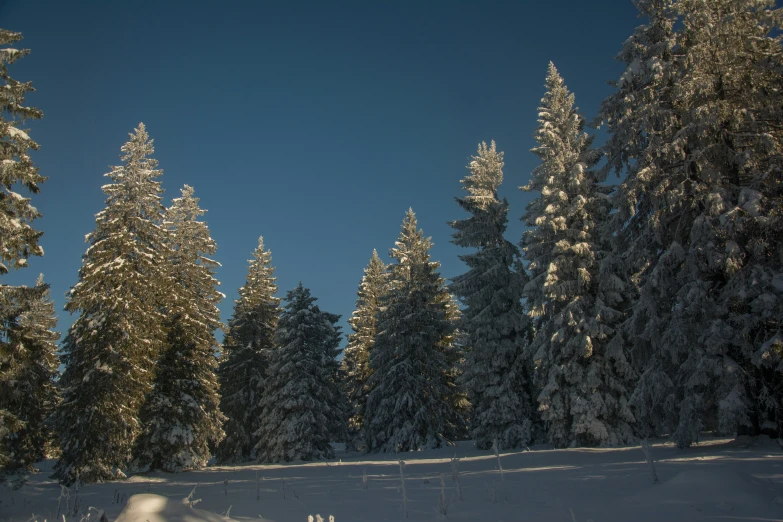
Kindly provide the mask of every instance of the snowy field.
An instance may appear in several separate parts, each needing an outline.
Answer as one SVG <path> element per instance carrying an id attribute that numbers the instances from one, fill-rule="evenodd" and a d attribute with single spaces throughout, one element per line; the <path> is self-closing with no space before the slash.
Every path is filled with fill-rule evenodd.
<path id="1" fill-rule="evenodd" d="M 766 521 L 783 520 L 783 453 L 777 443 L 763 438 L 756 442 L 712 439 L 686 450 L 679 450 L 668 443 L 656 442 L 652 449 L 661 483 L 653 485 L 650 469 L 640 448 L 543 450 L 501 453 L 502 479 L 493 453 L 475 451 L 470 441 L 440 450 L 403 454 L 408 520 L 451 520 L 489 522 L 533 521 L 594 522 Z M 79 515 L 72 515 L 77 493 L 61 498 L 61 487 L 44 472 L 32 477 L 30 484 L 15 492 L 3 487 L 0 497 L 0 522 L 62 521 L 68 503 L 72 512 L 65 515 L 65 521 L 98 520 L 102 509 L 110 522 L 227 521 L 307 522 L 309 515 L 334 516 L 335 522 L 398 521 L 405 519 L 399 464 L 395 455 L 342 455 L 330 462 L 207 468 L 201 471 L 176 474 L 152 473 L 133 476 L 122 482 L 82 486 L 78 493 Z M 452 477 L 450 459 L 456 452 L 463 500 Z M 440 515 L 441 474 L 445 474 L 446 516 Z M 183 503 L 195 487 L 191 500 L 202 499 L 192 507 Z"/>

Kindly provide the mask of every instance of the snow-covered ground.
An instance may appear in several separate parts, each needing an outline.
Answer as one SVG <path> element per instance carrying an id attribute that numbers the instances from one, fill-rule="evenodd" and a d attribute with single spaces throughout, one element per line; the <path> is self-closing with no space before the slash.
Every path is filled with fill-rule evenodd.
<path id="1" fill-rule="evenodd" d="M 109 521 L 128 522 L 243 521 L 306 522 L 309 515 L 334 516 L 335 522 L 397 521 L 405 519 L 398 457 L 403 457 L 408 520 L 436 520 L 439 515 L 440 475 L 445 473 L 446 519 L 483 522 L 516 521 L 608 522 L 761 521 L 783 520 L 783 453 L 777 443 L 764 438 L 754 442 L 712 438 L 688 450 L 679 450 L 668 443 L 656 442 L 652 450 L 661 484 L 653 484 L 650 469 L 640 448 L 543 450 L 501 453 L 503 481 L 494 454 L 475 450 L 470 442 L 460 442 L 456 447 L 398 455 L 339 455 L 340 461 L 280 465 L 218 466 L 195 472 L 175 474 L 155 473 L 136 475 L 122 482 L 82 486 L 77 494 L 81 516 L 66 513 L 66 522 L 79 522 L 89 513 L 89 521 L 98 520 L 103 509 Z M 35 475 L 21 490 L 0 489 L 0 522 L 26 522 L 36 515 L 38 522 L 62 520 L 67 498 L 58 501 L 62 489 L 44 472 Z M 450 457 L 457 453 L 462 499 L 452 478 Z M 202 499 L 192 507 L 184 502 L 192 491 L 191 501 Z M 72 488 L 69 502 L 72 508 L 77 493 Z M 362 475 L 366 472 L 368 486 L 364 489 Z"/>

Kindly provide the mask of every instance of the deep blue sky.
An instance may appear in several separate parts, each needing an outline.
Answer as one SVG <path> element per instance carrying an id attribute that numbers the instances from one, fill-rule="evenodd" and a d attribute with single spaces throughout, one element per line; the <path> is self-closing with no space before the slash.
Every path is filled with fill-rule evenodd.
<path id="1" fill-rule="evenodd" d="M 412 206 L 425 233 L 434 239 L 433 258 L 442 262 L 442 275 L 452 277 L 464 270 L 446 222 L 465 216 L 454 201 L 477 143 L 494 139 L 506 155 L 505 182 L 501 192 L 510 202 L 509 240 L 517 242 L 522 234 L 521 216 L 531 196 L 516 189 L 526 183 L 537 159 L 529 152 L 548 61 L 554 61 L 588 120 L 594 117 L 601 100 L 612 90 L 605 82 L 619 76 L 622 67 L 612 58 L 640 21 L 631 0 L 495 1 L 323 1 L 193 2 L 0 0 L 0 27 L 24 33 L 20 47 L 31 48 L 32 54 L 10 67 L 11 77 L 35 85 L 27 104 L 40 108 L 45 118 L 27 125 L 42 148 L 33 157 L 48 180 L 33 202 L 45 216 L 35 223 L 43 232 L 44 258 L 31 260 L 30 267 L 3 278 L 7 284 L 32 284 L 40 271 L 51 285 L 57 309 L 62 310 L 66 292 L 77 280 L 86 234 L 94 228 L 94 214 L 104 207 L 103 174 L 118 162 L 119 149 L 138 122 L 144 122 L 155 141 L 167 205 L 185 183 L 194 186 L 219 249 L 215 258 L 223 264 L 217 275 L 227 296 L 220 309 L 227 320 L 259 234 L 271 250 L 282 297 L 301 280 L 318 298 L 322 309 L 343 315 L 344 331 L 354 305 L 356 289 L 374 247 L 387 260 L 407 208 Z M 60 331 L 65 331 L 73 319 L 61 311 Z"/>

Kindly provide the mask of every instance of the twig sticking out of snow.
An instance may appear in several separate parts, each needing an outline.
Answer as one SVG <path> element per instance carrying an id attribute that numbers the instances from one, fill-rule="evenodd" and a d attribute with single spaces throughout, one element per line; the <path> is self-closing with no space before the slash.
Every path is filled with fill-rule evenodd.
<path id="1" fill-rule="evenodd" d="M 399 460 L 400 474 L 401 481 L 403 502 L 404 512 L 404 518 L 408 520 L 407 500 L 408 502 L 405 484 L 404 469 L 405 463 L 403 460 Z"/>
<path id="2" fill-rule="evenodd" d="M 92 512 L 96 512 L 96 518 L 99 518 L 99 520 L 106 520 L 106 516 L 104 511 L 94 507 L 90 506 L 87 510 L 86 514 L 80 517 L 79 522 L 89 522 L 94 519 L 92 519 Z"/>
<path id="3" fill-rule="evenodd" d="M 651 446 L 646 438 L 641 440 L 641 447 L 647 461 L 649 465 L 653 480 L 653 484 L 657 484 L 660 482 L 654 465 L 654 460 L 652 454 L 652 450 Z"/>
<path id="4" fill-rule="evenodd" d="M 76 482 L 74 487 L 75 489 L 75 494 L 73 506 L 73 510 L 72 515 L 77 517 L 80 513 L 79 498 L 79 479 L 77 474 Z"/>
<path id="5" fill-rule="evenodd" d="M 448 507 L 448 503 L 446 499 L 445 490 L 445 473 L 441 473 L 440 478 L 440 483 L 441 487 L 440 492 L 438 513 L 440 518 L 446 518 L 447 514 Z"/>
<path id="6" fill-rule="evenodd" d="M 66 502 L 65 509 L 65 513 L 69 512 L 70 506 L 70 489 L 65 487 L 61 485 L 61 490 L 60 495 L 58 498 L 57 518 L 61 517 L 60 516 L 64 498 Z"/>
<path id="7" fill-rule="evenodd" d="M 191 508 L 201 501 L 201 499 L 193 499 L 197 486 L 195 486 L 191 491 L 188 496 L 187 498 L 186 496 L 185 503 Z"/>
<path id="8" fill-rule="evenodd" d="M 459 476 L 458 463 L 460 459 L 456 457 L 456 453 L 455 456 L 451 459 L 452 479 L 456 484 L 457 491 L 459 500 L 462 501 L 463 499 L 460 480 Z"/>
<path id="9" fill-rule="evenodd" d="M 503 494 L 504 499 L 507 503 L 507 497 L 505 489 L 503 470 L 500 458 L 497 439 L 493 440 L 493 447 L 496 458 L 501 480 L 501 486 Z"/>

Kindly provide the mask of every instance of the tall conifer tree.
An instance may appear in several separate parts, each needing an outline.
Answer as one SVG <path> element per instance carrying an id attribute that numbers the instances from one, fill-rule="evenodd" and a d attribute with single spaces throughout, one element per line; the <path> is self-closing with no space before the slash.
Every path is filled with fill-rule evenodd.
<path id="1" fill-rule="evenodd" d="M 96 215 L 96 229 L 85 238 L 89 243 L 79 274 L 79 280 L 69 294 L 65 310 L 79 314 L 65 339 L 62 360 L 65 368 L 61 381 L 63 400 L 57 415 L 57 425 L 62 455 L 55 468 L 55 475 L 63 484 L 70 485 L 76 481 L 97 482 L 119 478 L 130 461 L 133 443 L 142 430 L 138 417 L 140 408 L 152 387 L 156 360 L 160 356 L 165 340 L 162 309 L 172 285 L 166 263 L 171 258 L 165 229 L 161 225 L 163 218 L 162 194 L 156 160 L 152 158 L 153 145 L 143 124 L 139 124 L 122 149 L 122 165 L 114 167 L 106 176 L 113 181 L 102 188 L 107 195 L 106 208 Z"/>
<path id="2" fill-rule="evenodd" d="M 628 68 L 618 84 L 618 91 L 604 103 L 603 119 L 615 121 L 607 149 L 610 157 L 625 158 L 628 175 L 619 192 L 619 213 L 628 216 L 617 236 L 628 239 L 629 261 L 649 257 L 647 264 L 630 263 L 641 294 L 625 330 L 636 350 L 642 374 L 632 400 L 644 430 L 673 433 L 679 447 L 689 446 L 704 428 L 733 433 L 739 426 L 757 434 L 765 425 L 774 434 L 780 434 L 781 381 L 779 375 L 781 344 L 778 333 L 781 310 L 779 245 L 781 233 L 779 175 L 780 169 L 781 75 L 781 12 L 772 1 L 647 0 L 637 4 L 650 21 L 633 38 L 641 43 L 624 51 Z M 623 109 L 621 100 L 639 100 L 632 112 Z M 679 20 L 681 31 L 673 30 Z"/>
<path id="3" fill-rule="evenodd" d="M 26 267 L 28 256 L 43 256 L 43 251 L 38 242 L 42 233 L 32 228 L 31 222 L 41 216 L 37 209 L 30 204 L 30 200 L 15 191 L 19 185 L 34 195 L 39 192 L 39 185 L 46 180 L 33 163 L 30 152 L 40 148 L 21 127 L 28 120 L 40 119 L 44 114 L 39 110 L 25 105 L 25 96 L 34 90 L 30 82 L 19 82 L 9 75 L 8 66 L 29 54 L 29 49 L 18 49 L 7 47 L 22 39 L 22 35 L 0 28 L 0 72 L 0 218 L 0 275 L 7 273 L 9 268 Z"/>
<path id="4" fill-rule="evenodd" d="M 461 181 L 468 195 L 457 199 L 458 204 L 472 216 L 449 223 L 455 230 L 452 242 L 460 246 L 478 249 L 472 253 L 459 256 L 469 268 L 468 272 L 454 278 L 450 288 L 465 306 L 460 324 L 465 334 L 466 353 L 462 381 L 469 394 L 472 410 L 471 433 L 479 449 L 490 449 L 496 440 L 501 448 L 518 448 L 529 444 L 535 408 L 531 396 L 532 372 L 523 352 L 531 333 L 530 323 L 522 307 L 522 292 L 528 279 L 518 260 L 519 250 L 503 237 L 507 224 L 508 202 L 498 198 L 498 189 L 503 179 L 503 153 L 497 151 L 494 140 L 489 147 L 482 142 L 469 165 L 470 174 Z"/>
<path id="5" fill-rule="evenodd" d="M 369 362 L 369 355 L 372 350 L 377 332 L 377 317 L 381 297 L 385 291 L 386 279 L 386 267 L 374 249 L 371 259 L 364 271 L 364 275 L 359 287 L 356 308 L 348 322 L 354 332 L 347 336 L 348 342 L 342 362 L 342 370 L 345 380 L 346 395 L 350 403 L 350 416 L 348 424 L 350 438 L 349 443 L 357 449 L 363 447 L 365 415 L 368 387 L 368 380 L 372 372 Z"/>
<path id="6" fill-rule="evenodd" d="M 3 294 L 12 301 L 4 304 L 1 309 L 14 312 L 9 316 L 0 318 L 6 333 L 6 340 L 0 340 L 3 358 L 0 362 L 0 396 L 6 413 L 0 435 L 0 467 L 8 473 L 24 473 L 35 470 L 32 465 L 46 456 L 46 451 L 52 441 L 52 434 L 47 420 L 59 400 L 54 380 L 58 373 L 57 342 L 60 333 L 55 332 L 57 321 L 48 286 L 40 275 L 36 285 L 33 289 L 22 287 Z M 14 420 L 6 424 L 6 419 Z"/>
<path id="7" fill-rule="evenodd" d="M 372 388 L 366 405 L 366 444 L 369 451 L 397 452 L 440 447 L 449 442 L 448 435 L 456 432 L 461 419 L 455 405 L 455 350 L 454 341 L 456 308 L 438 272 L 439 263 L 431 261 L 429 251 L 433 243 L 418 230 L 415 214 L 409 209 L 403 222 L 401 234 L 390 254 L 395 262 L 390 265 L 388 286 L 382 298 L 377 327 L 378 332 L 370 358 L 372 374 L 368 382 Z"/>
<path id="8" fill-rule="evenodd" d="M 10 47 L 23 38 L 20 34 L 0 28 L 0 276 L 13 269 L 26 267 L 29 256 L 42 256 L 43 250 L 38 243 L 42 232 L 32 228 L 32 222 L 42 215 L 31 203 L 31 199 L 16 191 L 22 186 L 29 194 L 38 194 L 40 184 L 46 180 L 33 163 L 30 153 L 39 148 L 22 127 L 26 121 L 43 117 L 42 111 L 25 105 L 25 96 L 34 90 L 30 82 L 20 82 L 9 75 L 8 66 L 29 54 L 29 50 Z M 26 366 L 28 359 L 18 351 L 23 348 L 18 337 L 20 330 L 27 330 L 20 324 L 45 297 L 43 287 L 39 285 L 34 288 L 23 286 L 14 287 L 0 283 L 0 370 L 4 384 L 0 384 L 0 444 L 0 480 L 5 471 L 29 470 L 31 454 L 37 452 L 37 442 L 32 442 L 30 418 L 20 408 L 27 399 L 19 395 L 26 384 L 9 386 L 15 376 L 24 375 L 31 369 Z M 34 390 L 35 394 L 47 395 L 47 388 Z M 41 360 L 42 369 L 47 362 Z M 16 439 L 19 433 L 27 433 Z"/>
<path id="9" fill-rule="evenodd" d="M 137 441 L 134 452 L 136 465 L 143 468 L 177 471 L 203 468 L 210 457 L 210 448 L 215 447 L 224 435 L 221 427 L 224 417 L 219 409 L 218 381 L 215 372 L 217 365 L 216 353 L 218 345 L 213 333 L 220 325 L 218 304 L 225 296 L 217 290 L 219 283 L 213 275 L 219 263 L 210 258 L 218 250 L 206 223 L 198 220 L 206 211 L 201 209 L 192 187 L 185 185 L 180 198 L 175 198 L 166 213 L 164 226 L 168 233 L 168 244 L 170 255 L 168 262 L 169 277 L 176 283 L 167 299 L 164 324 L 167 334 L 163 353 L 158 362 L 154 387 L 143 408 L 140 416 L 143 432 Z"/>
<path id="10" fill-rule="evenodd" d="M 343 436 L 342 427 L 346 413 L 337 377 L 338 364 L 335 358 L 339 351 L 340 331 L 335 325 L 340 316 L 321 311 L 314 303 L 316 300 L 301 283 L 293 290 L 288 292 L 285 306 L 280 318 L 276 335 L 277 347 L 272 353 L 262 401 L 261 425 L 255 435 L 259 441 L 256 448 L 260 461 L 271 462 L 331 458 L 335 455 L 330 443 Z"/>
<path id="11" fill-rule="evenodd" d="M 523 219 L 530 228 L 524 233 L 523 250 L 532 277 L 525 289 L 531 316 L 537 323 L 537 335 L 530 347 L 542 388 L 538 398 L 542 419 L 546 422 L 550 442 L 556 446 L 585 445 L 613 446 L 633 440 L 631 424 L 634 420 L 627 402 L 628 384 L 633 375 L 621 343 L 610 343 L 614 331 L 611 325 L 622 317 L 613 305 L 612 281 L 602 282 L 599 263 L 605 252 L 598 230 L 609 211 L 609 200 L 591 168 L 597 162 L 598 154 L 590 148 L 591 138 L 583 132 L 584 120 L 574 105 L 574 97 L 568 90 L 554 65 L 550 63 L 546 81 L 547 90 L 539 109 L 539 125 L 534 135 L 539 145 L 532 150 L 541 160 L 525 190 L 539 192 L 539 196 L 529 204 Z"/>
<path id="12" fill-rule="evenodd" d="M 614 213 L 605 234 L 613 240 L 612 254 L 603 263 L 617 268 L 616 274 L 622 281 L 620 290 L 629 314 L 617 332 L 615 341 L 625 346 L 632 366 L 642 378 L 632 398 L 639 431 L 643 436 L 658 435 L 669 432 L 668 419 L 676 405 L 671 403 L 669 370 L 661 366 L 649 367 L 650 359 L 664 350 L 661 335 L 670 319 L 672 295 L 677 291 L 678 250 L 664 252 L 668 231 L 676 228 L 669 215 L 665 186 L 670 182 L 668 171 L 680 160 L 669 145 L 682 127 L 682 115 L 674 103 L 675 90 L 679 80 L 677 36 L 674 29 L 677 19 L 672 0 L 640 0 L 635 3 L 648 22 L 636 29 L 617 57 L 627 67 L 620 78 L 612 83 L 618 89 L 602 103 L 598 121 L 606 126 L 609 138 L 602 149 L 607 158 L 603 173 L 613 172 L 626 175 L 613 198 Z"/>
<path id="13" fill-rule="evenodd" d="M 271 252 L 264 247 L 263 237 L 259 237 L 257 246 L 249 263 L 248 272 L 245 283 L 239 290 L 239 299 L 235 301 L 234 311 L 224 343 L 218 370 L 221 392 L 221 410 L 228 417 L 223 429 L 227 435 L 218 448 L 217 457 L 220 462 L 244 462 L 256 458 L 254 448 L 260 442 L 254 434 L 258 431 L 262 418 L 262 400 L 269 361 L 274 345 L 275 332 L 280 314 L 280 299 L 275 297 L 278 290 L 271 261 Z"/>

